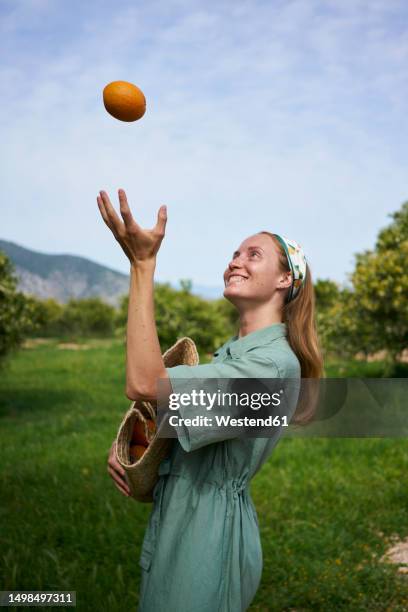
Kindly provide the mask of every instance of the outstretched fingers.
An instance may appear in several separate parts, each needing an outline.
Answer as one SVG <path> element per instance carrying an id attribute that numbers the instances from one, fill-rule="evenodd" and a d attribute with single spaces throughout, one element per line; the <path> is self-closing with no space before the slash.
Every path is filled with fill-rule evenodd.
<path id="1" fill-rule="evenodd" d="M 133 218 L 127 199 L 125 191 L 119 188 L 118 192 L 120 208 L 120 217 L 116 212 L 106 192 L 101 190 L 97 198 L 98 206 L 102 217 L 106 225 L 108 226 L 128 258 L 131 262 L 153 258 L 157 254 L 164 236 L 167 220 L 167 209 L 164 204 L 159 208 L 156 224 L 152 230 L 145 230 L 141 228 Z"/>
<path id="2" fill-rule="evenodd" d="M 167 220 L 167 207 L 164 205 L 162 205 L 159 210 L 158 213 L 157 222 L 155 227 L 154 230 L 158 235 L 163 236 L 165 235 L 165 231 Z"/>
<path id="3" fill-rule="evenodd" d="M 113 232 L 118 235 L 122 232 L 123 224 L 116 212 L 106 192 L 104 191 L 100 191 L 100 196 L 104 210 L 109 221 L 110 222 L 110 226 Z"/>
<path id="4" fill-rule="evenodd" d="M 125 224 L 128 229 L 134 230 L 138 228 L 137 224 L 133 218 L 127 199 L 126 193 L 123 189 L 119 189 L 118 191 L 120 208 L 120 212 Z"/>
<path id="5" fill-rule="evenodd" d="M 97 202 L 99 210 L 104 221 L 107 226 L 112 230 L 111 224 L 109 220 L 109 218 L 106 212 L 102 199 L 100 195 L 98 195 L 97 198 Z"/>

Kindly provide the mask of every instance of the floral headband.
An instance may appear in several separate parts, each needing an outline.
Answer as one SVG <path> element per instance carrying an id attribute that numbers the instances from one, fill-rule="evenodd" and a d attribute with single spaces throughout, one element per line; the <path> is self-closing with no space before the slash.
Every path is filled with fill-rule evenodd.
<path id="1" fill-rule="evenodd" d="M 306 277 L 306 259 L 300 244 L 281 235 L 273 234 L 282 246 L 286 254 L 292 275 L 292 284 L 288 295 L 287 302 L 290 302 L 297 294 Z"/>

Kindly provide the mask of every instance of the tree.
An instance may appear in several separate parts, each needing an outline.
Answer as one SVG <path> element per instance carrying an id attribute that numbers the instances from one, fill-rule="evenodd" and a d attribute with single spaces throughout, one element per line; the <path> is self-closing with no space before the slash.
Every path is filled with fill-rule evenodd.
<path id="1" fill-rule="evenodd" d="M 334 281 L 328 280 L 319 279 L 315 282 L 314 287 L 316 304 L 316 308 L 321 312 L 329 310 L 337 301 L 339 297 L 340 289 L 338 285 Z"/>
<path id="2" fill-rule="evenodd" d="M 231 335 L 232 324 L 230 319 L 231 313 L 228 307 L 220 305 L 221 300 L 207 300 L 191 293 L 191 283 L 187 281 L 181 281 L 181 289 L 173 289 L 169 283 L 156 283 L 155 288 L 155 317 L 160 343 L 163 351 L 170 347 L 179 337 L 188 336 L 194 340 L 200 353 L 211 353 Z M 121 301 L 117 323 L 123 332 L 127 324 L 128 296 L 124 296 Z"/>
<path id="3" fill-rule="evenodd" d="M 17 280 L 15 276 L 12 264 L 6 255 L 0 251 L 0 362 L 4 361 L 5 357 L 15 349 L 20 346 L 29 331 L 32 327 L 32 312 L 29 301 L 22 293 L 17 291 Z"/>
<path id="4" fill-rule="evenodd" d="M 95 336 L 110 336 L 113 334 L 115 315 L 115 311 L 114 307 L 106 303 L 98 297 L 83 299 L 71 299 L 64 308 L 60 321 L 62 333 L 66 335 Z"/>
<path id="5" fill-rule="evenodd" d="M 30 300 L 32 307 L 32 311 L 33 327 L 31 333 L 32 336 L 51 337 L 60 335 L 62 331 L 62 325 L 64 306 L 53 298 L 49 298 L 42 300 L 30 296 Z"/>
<path id="6" fill-rule="evenodd" d="M 408 268 L 408 202 L 405 202 L 400 210 L 390 215 L 393 220 L 389 226 L 380 231 L 374 248 L 355 255 L 355 269 L 350 276 L 352 287 L 336 290 L 330 280 L 316 282 L 317 318 L 324 349 L 348 358 L 359 352 L 367 354 L 386 349 L 388 357 L 388 372 L 398 360 L 403 350 L 408 347 L 408 276 L 406 272 Z"/>
<path id="7" fill-rule="evenodd" d="M 364 326 L 364 335 L 371 351 L 386 349 L 389 354 L 390 361 L 395 362 L 400 357 L 403 350 L 408 347 L 408 202 L 405 202 L 400 210 L 392 214 L 393 222 L 379 233 L 374 251 L 367 250 L 356 256 L 356 268 L 351 277 L 355 293 L 360 327 Z"/>
<path id="8" fill-rule="evenodd" d="M 223 298 L 218 299 L 213 301 L 213 306 L 217 314 L 224 322 L 227 339 L 234 335 L 238 332 L 239 320 L 239 315 L 238 311 L 227 299 Z"/>

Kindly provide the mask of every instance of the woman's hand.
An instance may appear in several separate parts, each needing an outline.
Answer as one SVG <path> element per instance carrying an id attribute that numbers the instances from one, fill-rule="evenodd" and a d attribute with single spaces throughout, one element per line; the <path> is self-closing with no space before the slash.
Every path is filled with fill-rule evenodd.
<path id="1" fill-rule="evenodd" d="M 125 471 L 121 465 L 118 462 L 116 458 L 116 441 L 114 441 L 109 452 L 108 461 L 108 472 L 118 490 L 124 495 L 130 498 L 131 493 L 125 477 Z"/>
<path id="2" fill-rule="evenodd" d="M 118 193 L 119 195 L 120 211 L 123 221 L 119 217 L 111 203 L 110 199 L 105 191 L 101 191 L 97 199 L 98 206 L 103 220 L 112 232 L 115 238 L 119 243 L 132 265 L 141 261 L 154 260 L 164 237 L 167 218 L 166 206 L 161 206 L 158 213 L 157 223 L 153 229 L 149 230 L 142 229 L 134 220 L 128 204 L 126 195 L 124 190 L 119 189 Z"/>

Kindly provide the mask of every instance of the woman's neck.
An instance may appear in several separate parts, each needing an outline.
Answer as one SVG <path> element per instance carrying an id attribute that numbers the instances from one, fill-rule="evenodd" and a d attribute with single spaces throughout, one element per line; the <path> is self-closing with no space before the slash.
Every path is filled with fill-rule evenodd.
<path id="1" fill-rule="evenodd" d="M 240 338 L 259 329 L 278 323 L 282 323 L 282 312 L 271 312 L 270 304 L 267 309 L 261 307 L 257 309 L 241 312 L 239 322 L 239 328 L 238 337 Z"/>

